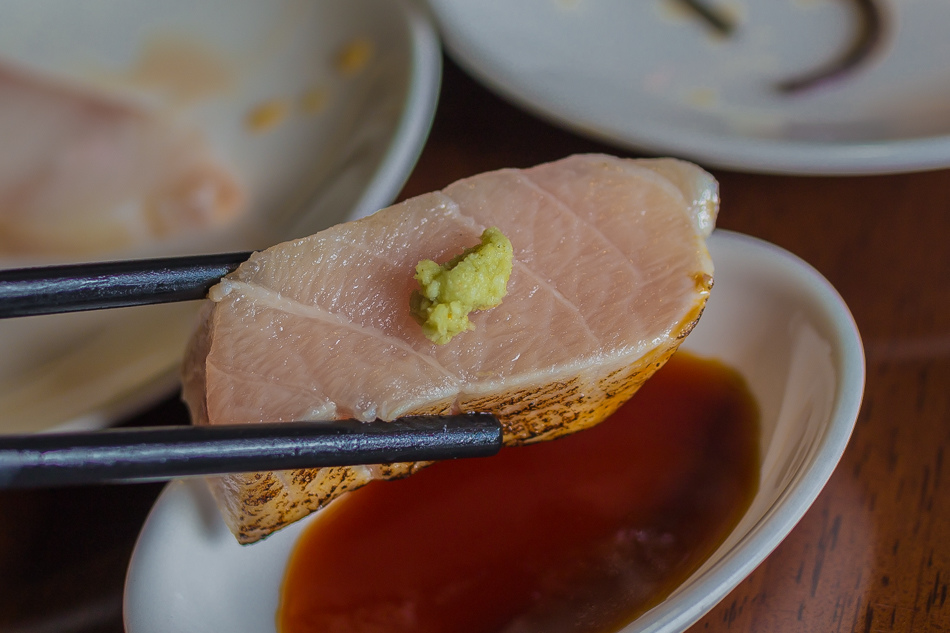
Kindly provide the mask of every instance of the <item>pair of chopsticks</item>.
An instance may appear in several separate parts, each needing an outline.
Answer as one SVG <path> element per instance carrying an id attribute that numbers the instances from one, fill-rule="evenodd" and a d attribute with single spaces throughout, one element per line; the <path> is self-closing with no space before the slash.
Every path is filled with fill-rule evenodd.
<path id="1" fill-rule="evenodd" d="M 502 433 L 499 421 L 489 414 L 405 417 L 389 422 L 327 421 L 227 426 L 194 426 L 114 429 L 81 433 L 0 436 L 0 489 L 169 479 L 178 477 L 300 468 L 437 460 L 494 455 L 502 446 Z M 0 272 L 0 318 L 28 316 L 203 299 L 211 286 L 249 257 L 250 253 L 222 254 L 6 270 Z"/>

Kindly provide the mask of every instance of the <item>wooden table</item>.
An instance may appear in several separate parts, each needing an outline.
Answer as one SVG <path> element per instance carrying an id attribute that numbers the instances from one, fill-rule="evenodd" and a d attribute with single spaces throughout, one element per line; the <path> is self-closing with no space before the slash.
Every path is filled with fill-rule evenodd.
<path id="1" fill-rule="evenodd" d="M 839 290 L 854 314 L 866 346 L 868 374 L 864 404 L 851 443 L 831 481 L 806 516 L 779 548 L 691 631 L 819 632 L 838 631 L 922 631 L 950 629 L 950 605 L 945 605 L 950 577 L 950 481 L 943 478 L 950 447 L 950 283 L 950 171 L 867 177 L 797 177 L 753 175 L 711 169 L 721 183 L 722 204 L 719 226 L 772 241 L 809 261 Z M 0 632 L 21 633 L 121 631 L 121 593 L 125 569 L 139 528 L 161 486 L 146 485 L 0 493 Z M 445 73 L 441 102 L 431 136 L 400 198 L 440 188 L 459 178 L 495 168 L 527 166 L 579 152 L 598 151 L 626 153 L 561 131 L 501 101 L 448 63 Z M 135 425 L 185 422 L 188 414 L 174 397 L 129 422 Z"/>

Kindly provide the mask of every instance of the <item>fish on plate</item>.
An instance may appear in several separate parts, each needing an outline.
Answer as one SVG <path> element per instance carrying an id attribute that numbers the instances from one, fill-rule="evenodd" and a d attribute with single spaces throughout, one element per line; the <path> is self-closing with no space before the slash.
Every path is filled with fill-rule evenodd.
<path id="1" fill-rule="evenodd" d="M 622 159 L 604 155 L 579 155 L 524 170 L 507 169 L 478 175 L 382 210 L 373 215 L 258 252 L 212 290 L 183 366 L 183 396 L 197 425 L 338 418 L 391 419 L 404 415 L 478 411 L 495 413 L 503 423 L 506 446 L 552 439 L 599 423 L 626 401 L 674 352 L 699 319 L 713 283 L 713 265 L 705 245 L 718 213 L 718 186 L 712 176 L 693 164 L 673 159 Z M 227 524 L 240 542 L 251 543 L 323 506 L 341 494 L 374 480 L 407 476 L 426 464 L 403 463 L 228 475 L 211 481 Z M 498 227 L 511 241 L 514 260 L 507 293 L 500 306 L 472 315 L 473 329 L 440 346 L 427 339 L 408 308 L 419 260 L 446 261 L 476 243 L 487 227 Z"/>
<path id="2" fill-rule="evenodd" d="M 216 159 L 199 133 L 166 116 L 76 86 L 36 76 L 0 62 L 0 225 L 0 255 L 83 254 L 113 250 L 223 226 L 234 220 L 244 209 L 244 191 L 229 170 Z"/>

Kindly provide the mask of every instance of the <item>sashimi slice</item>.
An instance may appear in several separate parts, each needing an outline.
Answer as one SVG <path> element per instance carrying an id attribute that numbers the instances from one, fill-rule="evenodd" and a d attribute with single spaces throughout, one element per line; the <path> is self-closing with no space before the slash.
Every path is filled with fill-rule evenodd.
<path id="1" fill-rule="evenodd" d="M 506 445 L 547 440 L 597 424 L 620 406 L 675 350 L 699 318 L 712 285 L 713 267 L 705 244 L 718 210 L 717 183 L 695 165 L 671 159 L 634 160 L 583 154 L 525 170 L 504 170 L 479 175 L 393 206 L 371 216 L 260 252 L 212 289 L 198 331 L 191 342 L 183 370 L 184 394 L 196 424 L 212 424 L 342 418 L 390 419 L 407 414 L 490 411 L 503 420 Z M 440 346 L 427 340 L 408 309 L 415 264 L 426 257 L 441 263 L 472 245 L 487 226 L 497 226 L 512 242 L 515 260 L 505 299 L 500 306 L 471 315 L 475 328 Z M 425 464 L 392 464 L 368 467 L 328 468 L 224 476 L 211 482 L 228 524 L 241 543 L 253 542 L 371 480 L 407 475 Z"/>
<path id="2" fill-rule="evenodd" d="M 134 106 L 25 74 L 0 64 L 0 220 L 0 254 L 80 254 L 124 248 L 149 240 L 161 239 L 224 225 L 234 219 L 242 209 L 244 194 L 234 177 L 213 156 L 200 135 L 162 116 Z"/>

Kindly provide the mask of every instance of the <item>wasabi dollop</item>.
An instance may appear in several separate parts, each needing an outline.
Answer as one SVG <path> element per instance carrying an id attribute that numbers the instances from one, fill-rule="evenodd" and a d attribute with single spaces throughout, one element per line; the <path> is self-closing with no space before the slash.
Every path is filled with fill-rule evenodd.
<path id="1" fill-rule="evenodd" d="M 471 311 L 489 309 L 500 304 L 507 291 L 507 284 L 512 270 L 513 250 L 509 239 L 496 227 L 490 227 L 483 232 L 480 244 L 468 249 L 441 266 L 432 260 L 421 260 L 416 267 L 415 278 L 421 287 L 410 296 L 410 308 L 414 317 L 420 324 L 426 337 L 437 344 L 446 344 L 456 335 L 475 328 L 468 316 Z"/>

